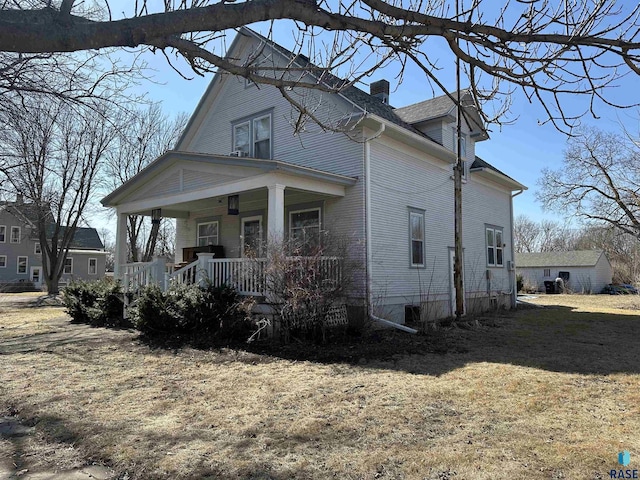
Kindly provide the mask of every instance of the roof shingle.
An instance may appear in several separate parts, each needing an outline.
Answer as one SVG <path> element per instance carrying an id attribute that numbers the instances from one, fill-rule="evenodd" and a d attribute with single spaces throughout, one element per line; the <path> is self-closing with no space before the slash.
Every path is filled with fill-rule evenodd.
<path id="1" fill-rule="evenodd" d="M 579 251 L 545 252 L 521 253 L 515 253 L 516 266 L 519 268 L 536 267 L 582 267 L 595 266 L 598 261 L 603 254 L 603 250 L 581 250 Z"/>

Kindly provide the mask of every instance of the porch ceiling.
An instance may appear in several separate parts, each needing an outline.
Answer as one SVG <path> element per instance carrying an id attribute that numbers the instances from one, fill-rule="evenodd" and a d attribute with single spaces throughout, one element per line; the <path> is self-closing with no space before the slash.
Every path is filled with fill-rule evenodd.
<path id="1" fill-rule="evenodd" d="M 325 196 L 344 196 L 346 187 L 355 184 L 357 179 L 277 161 L 221 156 L 214 156 L 181 152 L 168 152 L 130 180 L 102 200 L 103 206 L 116 207 L 120 213 L 150 213 L 151 209 L 162 208 L 164 217 L 185 217 L 191 211 L 210 203 L 212 198 L 260 190 L 275 185 L 283 185 L 288 191 L 295 190 L 315 193 Z"/>

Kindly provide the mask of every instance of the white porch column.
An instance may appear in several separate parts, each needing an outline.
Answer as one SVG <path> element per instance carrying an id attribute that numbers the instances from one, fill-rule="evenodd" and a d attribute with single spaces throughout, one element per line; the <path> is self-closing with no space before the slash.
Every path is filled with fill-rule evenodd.
<path id="1" fill-rule="evenodd" d="M 116 241 L 114 265 L 114 275 L 116 279 L 122 278 L 123 272 L 121 266 L 127 262 L 127 223 L 128 215 L 123 213 L 117 212 L 117 220 Z"/>
<path id="2" fill-rule="evenodd" d="M 268 186 L 268 215 L 267 242 L 284 240 L 284 196 L 285 186 L 280 184 L 277 184 Z"/>

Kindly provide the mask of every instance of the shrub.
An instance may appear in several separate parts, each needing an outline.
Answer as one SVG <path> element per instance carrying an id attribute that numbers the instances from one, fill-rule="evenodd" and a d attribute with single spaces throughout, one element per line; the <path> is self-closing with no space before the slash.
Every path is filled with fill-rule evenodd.
<path id="1" fill-rule="evenodd" d="M 123 327 L 130 326 L 129 322 L 123 319 L 122 287 L 119 282 L 115 282 L 109 279 L 92 281 L 72 281 L 64 290 L 63 301 L 67 312 L 76 323 L 84 323 L 101 327 Z"/>
<path id="2" fill-rule="evenodd" d="M 166 292 L 162 292 L 158 286 L 147 286 L 142 292 L 136 305 L 132 310 L 132 315 L 136 327 L 142 332 L 150 335 L 173 334 L 193 334 L 209 336 L 215 335 L 222 338 L 245 339 L 249 338 L 251 325 L 247 316 L 243 312 L 247 309 L 234 288 L 225 285 L 216 287 L 208 285 L 203 288 L 196 285 L 177 284 L 171 286 Z"/>
<path id="3" fill-rule="evenodd" d="M 196 285 L 188 285 L 178 284 L 171 286 L 166 292 L 162 292 L 158 286 L 152 285 L 145 288 L 141 293 L 136 305 L 132 310 L 132 317 L 135 325 L 141 332 L 149 334 L 168 333 L 187 333 L 201 328 L 204 323 L 206 306 L 203 291 Z"/>

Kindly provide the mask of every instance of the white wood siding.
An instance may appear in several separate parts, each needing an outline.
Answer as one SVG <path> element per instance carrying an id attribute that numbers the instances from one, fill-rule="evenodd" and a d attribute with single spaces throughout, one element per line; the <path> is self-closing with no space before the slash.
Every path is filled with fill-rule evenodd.
<path id="1" fill-rule="evenodd" d="M 210 91 L 215 96 L 210 106 L 191 141 L 181 146 L 182 150 L 194 152 L 228 155 L 232 150 L 232 125 L 234 121 L 263 112 L 272 111 L 273 159 L 311 167 L 330 172 L 354 176 L 361 172 L 361 158 L 362 146 L 342 133 L 325 132 L 311 121 L 307 122 L 302 132 L 295 134 L 293 126 L 297 120 L 297 116 L 292 107 L 275 88 L 266 85 L 245 87 L 244 79 L 224 75 L 220 76 L 220 84 Z M 314 115 L 328 123 L 334 123 L 355 111 L 355 107 L 345 100 L 335 95 L 318 92 L 304 92 L 304 98 L 295 91 L 291 91 L 292 95 L 314 109 Z M 239 56 L 246 56 L 255 40 L 244 39 L 245 46 Z M 277 56 L 273 56 L 283 67 L 286 63 Z"/>
<path id="2" fill-rule="evenodd" d="M 394 142 L 383 136 L 371 143 L 371 175 L 373 278 L 373 300 L 387 307 L 386 312 L 397 321 L 402 321 L 402 312 L 396 305 L 438 301 L 448 305 L 450 297 L 450 249 L 454 247 L 453 184 L 450 165 Z M 463 187 L 463 233 L 465 288 L 468 297 L 485 296 L 489 293 L 494 297 L 508 295 L 511 287 L 510 274 L 507 270 L 507 263 L 511 259 L 510 208 L 510 193 L 489 182 L 482 182 L 472 176 Z M 409 208 L 425 210 L 425 268 L 410 268 L 408 230 Z M 504 255 L 504 267 L 491 268 L 490 283 L 486 279 L 487 271 L 485 228 L 489 224 L 503 229 Z M 440 316 L 447 315 L 449 311 L 440 311 Z"/>

